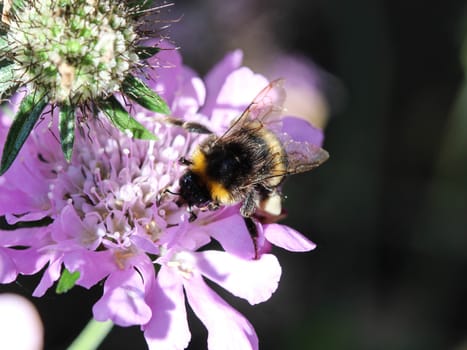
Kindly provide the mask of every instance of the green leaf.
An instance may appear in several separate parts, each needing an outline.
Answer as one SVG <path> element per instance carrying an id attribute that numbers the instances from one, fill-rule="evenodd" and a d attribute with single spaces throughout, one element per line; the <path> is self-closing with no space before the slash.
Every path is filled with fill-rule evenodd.
<path id="1" fill-rule="evenodd" d="M 4 174 L 12 164 L 37 121 L 46 105 L 47 105 L 47 98 L 45 94 L 34 93 L 25 97 L 22 101 L 18 112 L 9 130 L 3 151 L 0 167 L 0 175 Z"/>
<path id="2" fill-rule="evenodd" d="M 56 293 L 58 294 L 62 294 L 67 292 L 72 288 L 73 288 L 76 282 L 79 279 L 80 275 L 80 271 L 70 272 L 68 269 L 64 268 L 61 275 L 57 285 L 56 288 Z"/>
<path id="3" fill-rule="evenodd" d="M 159 52 L 160 50 L 160 48 L 156 47 L 149 47 L 139 46 L 141 47 L 136 47 L 136 53 L 141 60 L 144 60 L 149 58 L 153 56 Z"/>
<path id="4" fill-rule="evenodd" d="M 139 79 L 129 74 L 125 79 L 122 84 L 122 91 L 132 99 L 145 108 L 158 113 L 165 114 L 170 114 L 170 110 L 168 106 L 164 100 L 156 93 L 145 84 Z"/>
<path id="5" fill-rule="evenodd" d="M 71 161 L 72 154 L 75 135 L 75 120 L 74 107 L 68 104 L 64 104 L 60 106 L 59 121 L 59 128 L 61 144 L 62 150 L 67 161 L 67 163 Z"/>
<path id="6" fill-rule="evenodd" d="M 0 101 L 1 101 L 11 96 L 14 91 L 15 91 L 14 87 L 18 85 L 18 84 L 15 80 L 14 75 L 13 64 L 9 64 L 0 68 Z M 1 61 L 4 62 L 6 61 Z"/>
<path id="7" fill-rule="evenodd" d="M 123 132 L 130 131 L 135 138 L 147 140 L 157 140 L 156 136 L 148 130 L 131 116 L 121 105 L 113 95 L 105 100 L 98 102 L 98 106 L 106 116 L 110 119 L 113 124 Z"/>

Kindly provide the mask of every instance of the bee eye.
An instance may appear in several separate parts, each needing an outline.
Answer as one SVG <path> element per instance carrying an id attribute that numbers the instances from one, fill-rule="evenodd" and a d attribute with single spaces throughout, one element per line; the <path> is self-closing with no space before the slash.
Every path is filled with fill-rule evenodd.
<path id="1" fill-rule="evenodd" d="M 201 206 L 209 202 L 211 199 L 209 192 L 206 186 L 197 175 L 190 171 L 187 171 L 180 179 L 179 183 L 180 187 L 180 196 L 190 205 Z"/>

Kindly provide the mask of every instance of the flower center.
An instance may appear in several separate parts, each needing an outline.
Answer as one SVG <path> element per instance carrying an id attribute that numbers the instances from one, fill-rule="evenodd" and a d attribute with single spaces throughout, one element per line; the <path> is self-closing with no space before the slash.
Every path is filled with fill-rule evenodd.
<path id="1" fill-rule="evenodd" d="M 123 266 L 125 261 L 133 256 L 141 249 L 151 254 L 157 254 L 159 245 L 171 238 L 168 229 L 178 226 L 182 216 L 186 214 L 186 209 L 177 205 L 174 201 L 159 202 L 159 193 L 178 179 L 182 170 L 179 166 L 178 159 L 184 152 L 185 140 L 182 136 L 176 137 L 177 142 L 173 142 L 170 129 L 159 127 L 159 142 L 138 141 L 112 130 L 99 129 L 97 122 L 88 135 L 78 135 L 76 142 L 76 151 L 74 161 L 65 165 L 59 170 L 54 166 L 55 179 L 49 195 L 56 217 L 67 221 L 66 217 L 62 217 L 63 208 L 71 205 L 77 219 L 82 222 L 83 234 L 77 239 L 87 248 L 93 250 L 107 249 L 116 252 L 115 256 L 119 266 Z M 152 129 L 154 125 L 148 124 Z"/>
<path id="2" fill-rule="evenodd" d="M 172 257 L 170 261 L 167 262 L 167 266 L 176 269 L 181 276 L 186 279 L 190 279 L 193 275 L 194 270 L 195 270 L 193 258 L 189 253 L 182 251 L 177 253 Z"/>
<path id="3" fill-rule="evenodd" d="M 9 57 L 15 62 L 15 78 L 20 82 L 29 84 L 32 91 L 36 90 L 45 91 L 49 94 L 50 101 L 59 103 L 65 101 L 75 104 L 94 98 L 107 95 L 117 91 L 121 83 L 138 61 L 138 57 L 135 52 L 136 35 L 133 21 L 127 13 L 127 8 L 121 3 L 109 0 L 34 0 L 25 2 L 23 7 L 15 12 L 11 19 L 5 52 L 0 53 Z"/>

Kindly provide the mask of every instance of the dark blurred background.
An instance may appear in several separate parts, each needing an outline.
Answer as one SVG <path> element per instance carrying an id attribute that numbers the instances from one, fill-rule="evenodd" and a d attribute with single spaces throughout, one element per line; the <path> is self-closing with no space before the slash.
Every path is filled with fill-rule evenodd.
<path id="1" fill-rule="evenodd" d="M 283 222 L 302 232 L 319 245 L 310 253 L 293 253 L 275 249 L 283 268 L 283 276 L 278 290 L 268 302 L 253 307 L 241 300 L 222 294 L 253 323 L 259 336 L 261 349 L 368 350 L 467 350 L 467 89 L 464 82 L 462 44 L 467 33 L 467 7 L 465 1 L 339 0 L 254 0 L 224 1 L 178 0 L 171 12 L 174 18 L 182 17 L 168 32 L 181 49 L 185 62 L 203 75 L 230 50 L 243 48 L 246 64 L 271 78 L 281 76 L 285 65 L 273 68 L 276 56 L 291 54 L 302 56 L 320 66 L 318 87 L 327 102 L 315 121 L 326 128 L 325 148 L 332 154 L 328 163 L 312 173 L 294 176 L 286 184 L 288 218 Z M 46 349 L 64 349 L 91 317 L 91 307 L 100 295 L 99 287 L 89 292 L 76 288 L 65 296 L 50 294 L 35 302 L 46 325 Z M 145 349 L 144 339 L 138 328 L 115 328 L 100 349 Z M 189 349 L 206 349 L 206 332 L 200 322 L 191 317 L 193 339 Z M 7 288 L 29 296 L 35 285 L 34 280 L 21 278 L 20 283 Z"/>

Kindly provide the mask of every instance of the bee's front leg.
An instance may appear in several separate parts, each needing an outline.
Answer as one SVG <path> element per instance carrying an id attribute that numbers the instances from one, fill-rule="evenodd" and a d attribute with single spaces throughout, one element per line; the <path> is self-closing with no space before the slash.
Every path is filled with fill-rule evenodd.
<path id="1" fill-rule="evenodd" d="M 205 211 L 214 211 L 218 209 L 219 209 L 220 206 L 219 203 L 215 202 L 210 202 L 208 203 L 202 207 L 199 207 L 200 210 L 204 212 Z"/>
<path id="2" fill-rule="evenodd" d="M 190 206 L 188 206 L 187 210 L 190 215 L 189 219 L 188 220 L 190 223 L 196 220 L 197 219 L 197 215 L 194 212 L 192 207 Z"/>
<path id="3" fill-rule="evenodd" d="M 210 202 L 207 206 L 208 210 L 210 211 L 214 211 L 218 209 L 219 209 L 220 206 L 219 203 L 215 202 Z"/>

